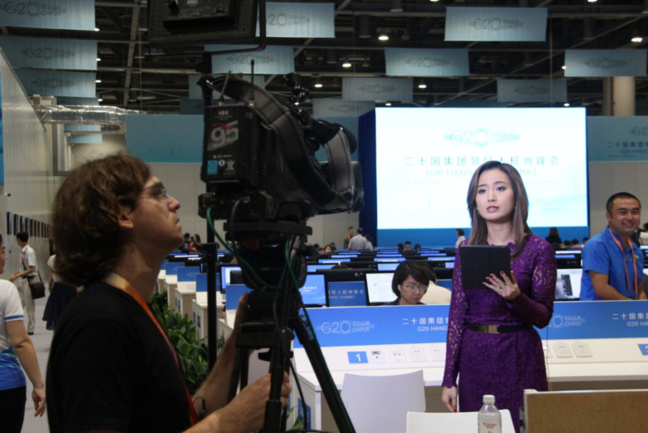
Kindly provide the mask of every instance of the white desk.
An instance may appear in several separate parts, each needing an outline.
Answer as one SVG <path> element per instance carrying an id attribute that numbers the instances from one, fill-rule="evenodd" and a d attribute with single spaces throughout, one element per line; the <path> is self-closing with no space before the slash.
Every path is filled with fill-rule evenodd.
<path id="1" fill-rule="evenodd" d="M 159 293 L 164 291 L 165 289 L 166 270 L 165 269 L 161 269 L 158 274 L 158 276 L 156 290 Z"/>
<path id="2" fill-rule="evenodd" d="M 191 300 L 192 308 L 192 319 L 198 330 L 198 338 L 200 339 L 207 338 L 210 332 L 208 328 L 208 309 L 207 292 L 196 292 L 195 299 Z M 224 302 L 221 292 L 216 292 L 216 306 L 217 318 L 221 318 L 224 307 Z"/>
<path id="3" fill-rule="evenodd" d="M 170 274 L 165 276 L 164 286 L 167 293 L 168 302 L 169 308 L 174 309 L 176 308 L 175 299 L 175 289 L 177 286 L 177 274 Z"/>
<path id="4" fill-rule="evenodd" d="M 175 302 L 176 308 L 182 316 L 189 315 L 192 313 L 192 308 L 191 301 L 195 299 L 196 295 L 196 285 L 195 281 L 191 282 L 184 281 L 180 282 L 177 282 L 177 285 L 175 289 Z"/>
<path id="5" fill-rule="evenodd" d="M 544 346 L 550 346 L 545 359 L 550 390 L 631 389 L 639 389 L 648 388 L 648 360 L 639 349 L 639 345 L 648 344 L 648 337 L 642 338 L 614 339 L 565 340 L 543 341 Z M 444 361 L 431 361 L 429 353 L 438 353 L 437 347 L 440 343 L 428 344 L 344 347 L 323 347 L 322 351 L 337 389 L 341 390 L 345 373 L 380 375 L 409 372 L 420 368 L 423 370 L 426 389 L 426 412 L 442 412 L 446 410 L 440 399 L 444 367 Z M 327 403 L 323 397 L 322 390 L 303 348 L 296 348 L 295 353 L 295 363 L 306 404 L 310 407 L 311 428 L 334 432 L 338 431 Z M 384 357 L 383 361 L 361 364 L 348 364 L 347 352 L 358 350 L 374 353 L 380 351 Z M 556 357 L 553 348 L 557 343 L 559 348 L 581 348 L 584 342 L 592 356 L 575 356 L 573 349 L 570 357 Z M 428 356 L 426 361 L 413 361 L 412 356 L 416 357 L 420 352 L 421 348 Z M 292 389 L 291 406 L 298 405 L 296 388 Z M 404 355 L 402 361 L 394 357 L 394 352 Z M 416 350 L 412 350 L 412 346 L 416 346 Z"/>

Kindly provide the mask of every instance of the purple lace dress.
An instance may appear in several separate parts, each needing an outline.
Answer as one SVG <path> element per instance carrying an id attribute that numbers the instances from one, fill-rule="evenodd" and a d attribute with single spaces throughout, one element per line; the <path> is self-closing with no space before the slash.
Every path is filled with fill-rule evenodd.
<path id="1" fill-rule="evenodd" d="M 510 265 L 522 294 L 515 300 L 509 302 L 490 289 L 463 289 L 461 281 L 461 263 L 457 254 L 454 271 L 447 340 L 447 351 L 443 386 L 450 387 L 457 385 L 458 375 L 458 403 L 461 411 L 478 411 L 482 405 L 483 394 L 494 394 L 497 408 L 510 410 L 516 431 L 519 431 L 519 411 L 523 404 L 523 389 L 548 390 L 544 355 L 539 334 L 533 329 L 495 334 L 479 333 L 466 328 L 466 323 L 516 326 L 529 323 L 540 328 L 547 327 L 552 316 L 556 277 L 556 263 L 553 250 L 549 243 L 536 235 L 527 235 L 524 246 L 518 256 Z M 515 245 L 509 244 L 512 254 Z"/>

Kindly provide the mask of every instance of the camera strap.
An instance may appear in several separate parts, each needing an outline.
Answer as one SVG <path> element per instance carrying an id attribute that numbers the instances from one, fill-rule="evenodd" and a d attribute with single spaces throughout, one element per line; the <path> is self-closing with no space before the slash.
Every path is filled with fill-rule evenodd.
<path id="1" fill-rule="evenodd" d="M 133 297 L 155 325 L 165 340 L 174 358 L 179 369 L 180 367 L 176 352 L 173 346 L 165 332 L 149 306 L 144 300 L 138 291 L 126 280 L 115 273 L 110 273 L 103 282 L 124 291 Z M 186 383 L 183 379 L 187 401 L 189 408 L 191 423 L 192 426 L 198 422 L 198 416 Z"/>

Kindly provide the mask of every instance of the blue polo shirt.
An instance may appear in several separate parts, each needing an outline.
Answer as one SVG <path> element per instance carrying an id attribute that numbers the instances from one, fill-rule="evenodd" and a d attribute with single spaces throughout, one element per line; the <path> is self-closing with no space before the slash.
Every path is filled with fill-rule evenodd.
<path id="1" fill-rule="evenodd" d="M 613 236 L 620 242 L 620 237 L 606 228 L 605 230 L 591 238 L 585 245 L 582 252 L 583 266 L 580 300 L 601 300 L 595 293 L 588 270 L 603 274 L 608 275 L 610 285 L 623 295 L 634 300 L 637 296 L 632 288 L 634 284 L 635 272 L 633 262 L 633 250 L 628 244 L 622 253 Z M 637 244 L 633 243 L 634 253 L 637 265 L 638 282 L 641 283 L 643 274 L 644 262 L 643 253 Z M 627 267 L 630 284 L 628 284 L 626 277 L 626 267 Z"/>

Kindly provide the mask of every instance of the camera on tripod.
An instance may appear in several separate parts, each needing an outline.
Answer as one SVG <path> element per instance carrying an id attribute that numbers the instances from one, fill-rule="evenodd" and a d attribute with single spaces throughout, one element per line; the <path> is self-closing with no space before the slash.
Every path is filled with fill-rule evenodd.
<path id="1" fill-rule="evenodd" d="M 211 216 L 215 219 L 226 219 L 232 221 L 283 221 L 302 222 L 318 214 L 361 211 L 363 204 L 363 193 L 361 167 L 350 156 L 357 146 L 355 139 L 349 131 L 342 126 L 311 118 L 309 113 L 295 107 L 289 108 L 264 89 L 237 77 L 227 75 L 207 78 L 207 86 L 239 102 L 235 104 L 208 106 L 205 116 L 205 137 L 201 178 L 207 185 L 208 192 L 199 197 L 199 214 L 205 218 L 207 208 L 212 208 Z M 291 87 L 293 101 L 308 97 L 308 92 L 297 84 L 293 74 L 283 80 Z M 328 160 L 320 163 L 314 155 L 321 145 L 326 151 Z"/>

